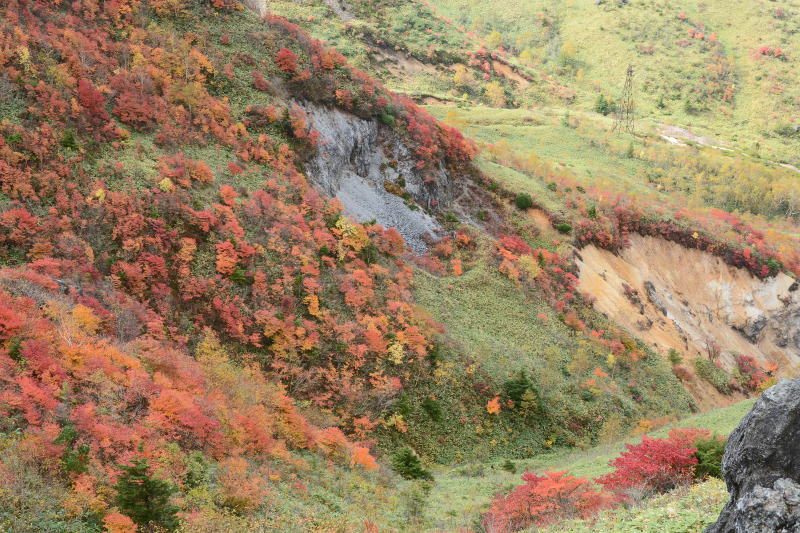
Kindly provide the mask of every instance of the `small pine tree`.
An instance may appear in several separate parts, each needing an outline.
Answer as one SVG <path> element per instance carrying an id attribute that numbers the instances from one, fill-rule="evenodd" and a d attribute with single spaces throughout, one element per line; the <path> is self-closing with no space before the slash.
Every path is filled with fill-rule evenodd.
<path id="1" fill-rule="evenodd" d="M 166 482 L 160 479 L 152 477 L 147 473 L 148 467 L 146 459 L 140 461 L 135 459 L 130 466 L 121 466 L 123 473 L 119 476 L 118 481 L 114 488 L 117 492 L 116 503 L 122 512 L 139 525 L 143 526 L 147 525 L 158 526 L 169 531 L 177 529 L 179 524 L 176 514 L 179 509 L 169 503 L 170 496 L 177 490 Z"/>
<path id="2" fill-rule="evenodd" d="M 68 149 L 73 150 L 78 150 L 78 145 L 77 140 L 73 131 L 69 129 L 66 129 L 63 134 L 60 142 L 62 146 Z"/>
<path id="3" fill-rule="evenodd" d="M 603 94 L 599 94 L 597 99 L 595 103 L 595 110 L 596 112 L 605 116 L 609 114 L 610 110 L 610 106 L 607 99 Z"/>
<path id="4" fill-rule="evenodd" d="M 422 463 L 418 456 L 408 447 L 405 447 L 392 456 L 392 466 L 395 471 L 403 477 L 407 479 L 423 479 L 433 481 L 433 476 L 430 471 L 423 468 Z"/>
<path id="5" fill-rule="evenodd" d="M 673 366 L 681 364 L 683 361 L 683 357 L 681 353 L 674 348 L 670 348 L 668 355 L 668 360 Z"/>

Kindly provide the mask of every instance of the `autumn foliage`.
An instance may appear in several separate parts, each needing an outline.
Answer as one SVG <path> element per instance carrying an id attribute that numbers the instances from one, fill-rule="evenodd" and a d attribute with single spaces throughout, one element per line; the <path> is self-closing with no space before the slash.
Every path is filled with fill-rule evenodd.
<path id="1" fill-rule="evenodd" d="M 562 520 L 573 518 L 587 518 L 610 503 L 609 499 L 584 478 L 576 478 L 565 472 L 548 472 L 541 476 L 526 471 L 521 478 L 526 483 L 519 486 L 506 495 L 497 495 L 491 504 L 489 512 L 484 516 L 483 523 L 487 531 L 498 533 L 512 532 L 534 527 L 544 527 Z"/>

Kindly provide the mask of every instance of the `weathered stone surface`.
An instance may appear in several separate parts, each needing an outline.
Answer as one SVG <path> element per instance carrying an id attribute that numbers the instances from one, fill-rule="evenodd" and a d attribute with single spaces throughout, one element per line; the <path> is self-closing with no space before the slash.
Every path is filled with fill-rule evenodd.
<path id="1" fill-rule="evenodd" d="M 750 341 L 754 343 L 758 341 L 758 338 L 761 332 L 767 325 L 767 317 L 763 311 L 754 307 L 748 307 L 745 309 L 746 317 L 744 325 L 739 329 Z"/>
<path id="2" fill-rule="evenodd" d="M 731 434 L 722 461 L 722 469 L 731 498 L 722 511 L 717 522 L 706 529 L 706 533 L 800 532 L 800 434 L 800 379 L 784 380 L 767 390 Z"/>
<path id="3" fill-rule="evenodd" d="M 405 191 L 419 203 L 433 211 L 448 206 L 451 202 L 449 173 L 440 167 L 432 178 L 428 175 L 423 176 L 416 168 L 416 160 L 393 131 L 376 120 L 365 120 L 339 110 L 305 102 L 299 105 L 308 113 L 310 125 L 322 135 L 315 155 L 306 164 L 306 173 L 311 183 L 321 188 L 329 196 L 338 198 L 350 215 L 360 222 L 373 220 L 387 228 L 395 228 L 413 250 L 419 253 L 426 251 L 425 236 L 433 236 L 442 229 L 439 224 L 421 210 L 411 210 L 402 198 L 388 191 L 385 184 L 401 185 Z"/>
<path id="4" fill-rule="evenodd" d="M 664 316 L 667 316 L 667 309 L 663 301 L 659 295 L 654 284 L 648 280 L 644 282 L 645 291 L 646 290 L 649 301 L 654 305 L 661 311 Z"/>

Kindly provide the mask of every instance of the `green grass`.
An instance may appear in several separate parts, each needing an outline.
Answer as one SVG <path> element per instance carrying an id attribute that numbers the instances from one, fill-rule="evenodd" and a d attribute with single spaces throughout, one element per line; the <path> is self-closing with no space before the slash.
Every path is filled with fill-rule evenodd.
<path id="1" fill-rule="evenodd" d="M 503 488 L 519 485 L 521 473 L 525 470 L 537 472 L 569 470 L 572 475 L 592 479 L 612 471 L 607 464 L 625 450 L 625 445 L 640 442 L 641 436 L 627 439 L 581 451 L 559 450 L 516 461 L 516 473 L 509 473 L 501 468 L 502 460 L 478 464 L 467 464 L 452 468 L 435 470 L 436 480 L 429 503 L 429 516 L 452 517 L 445 522 L 449 530 L 470 526 L 479 512 L 484 511 L 493 495 Z M 625 531 L 662 532 L 664 517 L 673 520 L 675 529 L 665 530 L 672 532 L 702 531 L 703 526 L 715 520 L 722 505 L 728 496 L 723 481 L 712 480 L 686 490 L 672 493 L 649 500 L 640 508 L 628 510 L 621 509 L 601 514 L 595 530 L 590 524 L 578 522 L 563 525 L 563 529 L 555 528 L 547 531 Z M 753 406 L 755 399 L 749 399 L 715 410 L 687 417 L 649 433 L 653 437 L 664 438 L 672 427 L 697 427 L 728 436 Z"/>
<path id="2" fill-rule="evenodd" d="M 416 297 L 418 302 L 449 327 L 450 335 L 457 340 L 473 354 L 478 362 L 494 374 L 501 375 L 511 373 L 521 368 L 526 368 L 541 358 L 540 354 L 549 347 L 565 343 L 570 335 L 566 327 L 554 320 L 548 325 L 537 314 L 553 315 L 552 309 L 543 301 L 526 299 L 512 282 L 491 271 L 488 265 L 481 263 L 458 277 L 438 277 L 419 270 L 415 275 L 417 288 Z"/>
<path id="3" fill-rule="evenodd" d="M 541 531 L 549 533 L 594 533 L 598 532 L 679 533 L 699 533 L 706 527 L 716 521 L 722 508 L 729 497 L 723 480 L 713 478 L 708 481 L 647 500 L 640 505 L 629 509 L 623 508 L 602 512 L 591 521 L 575 520 L 556 525 Z"/>
<path id="4" fill-rule="evenodd" d="M 624 157 L 629 143 L 633 142 L 637 152 L 644 147 L 641 140 L 627 135 L 616 137 L 608 134 L 613 122 L 608 118 L 580 112 L 572 112 L 568 121 L 571 127 L 562 126 L 563 112 L 551 110 L 535 110 L 475 108 L 458 108 L 451 106 L 425 106 L 427 111 L 440 120 L 447 120 L 454 112 L 460 128 L 469 136 L 480 142 L 493 144 L 505 141 L 515 153 L 527 157 L 532 151 L 542 160 L 550 161 L 553 175 L 566 170 L 586 187 L 594 186 L 608 190 L 623 187 L 642 196 L 657 197 L 661 196 L 646 184 L 646 176 L 652 168 L 651 164 L 643 159 Z M 508 182 L 518 190 L 521 181 L 510 175 Z"/>

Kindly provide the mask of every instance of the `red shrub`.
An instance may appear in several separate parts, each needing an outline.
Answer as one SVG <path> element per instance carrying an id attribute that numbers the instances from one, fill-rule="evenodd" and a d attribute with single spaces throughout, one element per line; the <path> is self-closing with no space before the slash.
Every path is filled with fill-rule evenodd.
<path id="1" fill-rule="evenodd" d="M 293 73 L 297 72 L 297 57 L 295 53 L 284 47 L 279 50 L 275 57 L 275 62 L 280 69 L 286 72 Z"/>
<path id="2" fill-rule="evenodd" d="M 595 480 L 611 491 L 626 499 L 641 497 L 656 493 L 663 493 L 690 483 L 697 460 L 694 456 L 696 448 L 692 447 L 688 439 L 680 438 L 656 439 L 645 436 L 639 445 L 626 445 L 628 451 L 622 453 L 619 457 L 609 464 L 615 467 L 615 471 Z"/>

